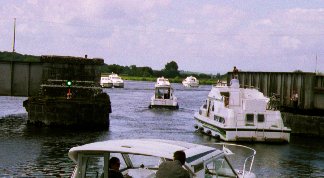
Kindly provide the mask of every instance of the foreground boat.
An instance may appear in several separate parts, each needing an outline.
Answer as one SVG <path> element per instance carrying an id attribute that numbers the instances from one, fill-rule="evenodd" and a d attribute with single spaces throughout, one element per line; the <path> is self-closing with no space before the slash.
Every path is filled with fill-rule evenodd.
<path id="1" fill-rule="evenodd" d="M 196 77 L 190 76 L 188 77 L 182 81 L 182 84 L 186 87 L 198 87 L 199 85 L 199 81 Z"/>
<path id="2" fill-rule="evenodd" d="M 268 110 L 267 106 L 269 99 L 256 89 L 239 88 L 239 79 L 232 79 L 230 86 L 223 86 L 217 85 L 213 87 L 208 95 L 206 102 L 194 116 L 196 123 L 195 128 L 199 131 L 209 135 L 217 137 L 225 141 L 246 141 L 269 142 L 290 142 L 290 137 L 291 129 L 284 126 L 280 111 Z"/>
<path id="3" fill-rule="evenodd" d="M 109 75 L 109 79 L 112 81 L 114 89 L 115 88 L 124 88 L 124 82 L 121 78 L 121 76 L 120 78 L 117 74 L 111 73 L 113 74 Z"/>
<path id="4" fill-rule="evenodd" d="M 151 97 L 151 101 L 149 107 L 150 108 L 162 108 L 177 109 L 179 108 L 177 100 L 173 93 L 173 88 L 172 88 L 170 83 L 169 80 L 163 77 L 159 77 L 161 78 L 158 78 L 156 83 L 155 86 L 155 92 L 153 96 Z"/>
<path id="5" fill-rule="evenodd" d="M 229 146 L 238 147 L 250 152 L 247 156 L 243 157 L 243 161 L 242 165 L 237 165 L 242 169 L 236 169 L 234 164 L 240 161 L 231 159 L 231 155 L 235 155 L 227 146 L 222 144 L 216 146 L 222 146 L 219 148 L 211 146 L 207 146 L 184 142 L 171 140 L 149 139 L 127 139 L 123 140 L 112 140 L 92 143 L 81 146 L 70 148 L 68 155 L 76 165 L 71 178 L 94 177 L 109 178 L 108 164 L 110 157 L 118 157 L 121 163 L 120 170 L 123 175 L 128 175 L 134 178 L 155 178 L 159 165 L 163 162 L 173 160 L 173 153 L 180 150 L 185 152 L 187 158 L 184 167 L 189 173 L 191 178 L 220 177 L 237 177 L 254 178 L 255 174 L 251 172 L 251 171 L 256 151 L 248 147 L 237 145 L 227 145 Z"/>

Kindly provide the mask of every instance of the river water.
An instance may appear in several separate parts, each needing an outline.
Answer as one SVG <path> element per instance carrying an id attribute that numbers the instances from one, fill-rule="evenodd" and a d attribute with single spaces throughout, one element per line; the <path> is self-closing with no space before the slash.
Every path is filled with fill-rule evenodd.
<path id="1" fill-rule="evenodd" d="M 180 108 L 178 110 L 154 109 L 148 109 L 150 98 L 154 92 L 154 82 L 125 81 L 125 89 L 104 89 L 110 95 L 112 106 L 112 112 L 110 116 L 110 127 L 109 131 L 72 131 L 59 129 L 37 128 L 26 127 L 27 114 L 22 104 L 26 97 L 14 97 L 0 96 L 0 177 L 42 177 L 46 176 L 57 177 L 68 177 L 73 170 L 74 165 L 67 155 L 69 149 L 74 146 L 85 144 L 91 142 L 113 139 L 138 138 L 156 138 L 186 141 L 196 143 L 214 143 L 216 140 L 195 132 L 193 115 L 204 102 L 211 87 L 210 85 L 205 85 L 192 89 L 185 88 L 180 84 L 172 84 L 175 89 L 174 95 L 177 96 Z M 257 152 L 252 170 L 258 177 L 324 177 L 324 140 L 319 138 L 303 137 L 292 135 L 290 144 L 284 144 L 241 143 L 247 146 L 254 148 Z"/>

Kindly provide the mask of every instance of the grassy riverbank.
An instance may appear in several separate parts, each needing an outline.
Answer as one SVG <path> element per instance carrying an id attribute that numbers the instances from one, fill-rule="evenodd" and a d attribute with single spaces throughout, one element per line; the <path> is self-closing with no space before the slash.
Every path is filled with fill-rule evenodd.
<path id="1" fill-rule="evenodd" d="M 122 75 L 121 77 L 125 80 L 129 80 L 142 81 L 150 81 L 155 82 L 157 78 L 155 77 L 142 77 L 130 76 L 126 76 Z M 200 84 L 205 85 L 209 85 L 216 84 L 217 80 L 218 79 L 198 79 Z M 174 78 L 168 78 L 171 83 L 181 83 L 185 78 L 176 77 Z M 225 79 L 227 78 L 223 79 L 223 80 L 227 80 Z"/>

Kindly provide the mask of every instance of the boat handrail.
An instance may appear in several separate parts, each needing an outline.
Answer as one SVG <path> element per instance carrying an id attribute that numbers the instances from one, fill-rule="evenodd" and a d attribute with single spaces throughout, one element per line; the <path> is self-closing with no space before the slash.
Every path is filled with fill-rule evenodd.
<path id="1" fill-rule="evenodd" d="M 71 80 L 75 83 L 91 83 L 91 84 L 96 82 L 92 81 L 87 81 L 75 80 Z M 53 79 L 49 79 L 46 81 L 51 82 L 64 82 L 64 84 L 67 80 Z"/>
<path id="2" fill-rule="evenodd" d="M 224 150 L 224 146 L 227 150 L 226 146 L 241 147 L 249 150 L 252 151 L 252 154 L 246 157 L 244 161 L 243 169 L 241 171 L 244 178 L 245 172 L 246 164 L 249 159 L 252 159 L 249 167 L 248 173 L 251 173 L 252 168 L 254 160 L 255 154 L 256 156 L 256 151 L 254 149 L 247 146 L 237 144 L 225 143 L 205 143 L 211 145 L 209 144 L 221 145 L 223 146 L 223 150 Z M 225 154 L 227 153 L 225 152 L 224 152 Z"/>

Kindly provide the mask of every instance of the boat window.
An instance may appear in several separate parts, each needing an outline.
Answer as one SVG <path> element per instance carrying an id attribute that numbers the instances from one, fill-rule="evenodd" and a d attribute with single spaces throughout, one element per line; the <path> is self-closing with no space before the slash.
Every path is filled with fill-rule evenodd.
<path id="1" fill-rule="evenodd" d="M 254 114 L 246 114 L 246 122 L 250 122 L 254 123 Z"/>
<path id="2" fill-rule="evenodd" d="M 225 123 L 225 119 L 222 117 L 220 117 L 219 120 L 220 123 Z"/>
<path id="3" fill-rule="evenodd" d="M 161 163 L 161 159 L 158 157 L 151 156 L 139 155 L 129 154 L 129 159 L 131 160 L 133 167 L 151 168 L 155 168 L 158 169 L 158 165 Z"/>
<path id="4" fill-rule="evenodd" d="M 85 177 L 88 178 L 96 177 L 100 177 L 104 171 L 104 157 L 102 156 L 89 156 L 84 158 L 88 161 L 86 161 L 86 166 Z"/>
<path id="5" fill-rule="evenodd" d="M 112 153 L 110 154 L 110 158 L 113 157 L 117 157 L 120 161 L 121 165 L 120 163 L 120 169 L 125 169 L 127 166 L 123 157 L 121 153 Z"/>
<path id="6" fill-rule="evenodd" d="M 221 123 L 225 123 L 225 119 L 222 117 L 215 115 L 214 116 L 214 120 Z"/>
<path id="7" fill-rule="evenodd" d="M 205 178 L 222 177 L 236 177 L 236 175 L 233 171 L 229 165 L 229 164 L 223 156 L 222 158 L 214 159 L 206 164 L 205 167 Z"/>
<path id="8" fill-rule="evenodd" d="M 221 92 L 219 93 L 223 96 L 229 97 L 229 92 Z"/>
<path id="9" fill-rule="evenodd" d="M 230 105 L 229 104 L 229 100 L 230 94 L 229 92 L 220 92 L 221 96 L 223 96 L 224 104 L 226 106 Z"/>
<path id="10" fill-rule="evenodd" d="M 156 95 L 155 93 L 156 98 L 161 99 L 170 99 L 171 91 L 170 93 L 170 88 L 160 88 L 156 89 Z"/>
<path id="11" fill-rule="evenodd" d="M 264 122 L 265 119 L 264 114 L 258 114 L 257 116 L 258 122 Z"/>
<path id="12" fill-rule="evenodd" d="M 203 106 L 204 109 L 207 109 L 207 100 L 205 100 L 205 102 Z"/>

